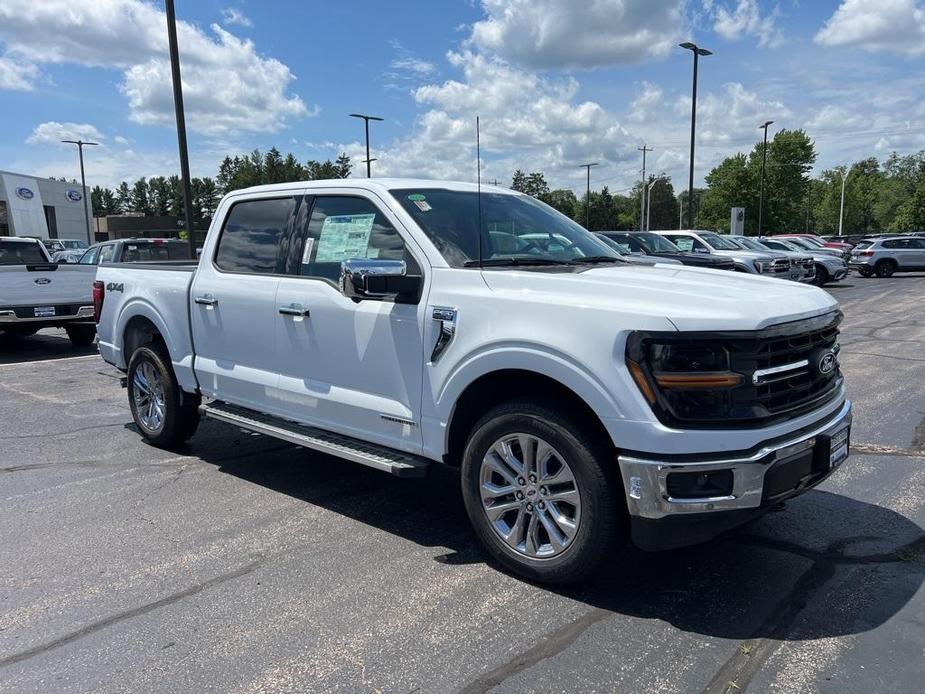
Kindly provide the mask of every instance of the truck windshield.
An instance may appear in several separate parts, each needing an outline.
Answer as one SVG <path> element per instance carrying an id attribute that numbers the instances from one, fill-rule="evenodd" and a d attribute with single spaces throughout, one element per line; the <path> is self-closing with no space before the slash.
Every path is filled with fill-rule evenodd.
<path id="1" fill-rule="evenodd" d="M 700 233 L 700 237 L 713 248 L 716 250 L 725 250 L 729 251 L 742 250 L 739 246 L 732 242 L 714 233 Z"/>
<path id="2" fill-rule="evenodd" d="M 495 193 L 481 193 L 481 243 L 479 239 L 479 197 L 476 192 L 429 188 L 416 189 L 397 189 L 389 191 L 436 246 L 451 267 L 470 266 L 478 262 L 481 248 L 481 259 L 497 266 L 509 260 L 511 265 L 554 265 L 584 258 L 620 258 L 619 254 L 576 223 L 547 205 L 529 196 Z"/>
<path id="3" fill-rule="evenodd" d="M 0 240 L 0 266 L 19 265 L 28 265 L 47 264 L 48 261 L 41 251 L 38 243 L 14 241 L 4 241 Z"/>

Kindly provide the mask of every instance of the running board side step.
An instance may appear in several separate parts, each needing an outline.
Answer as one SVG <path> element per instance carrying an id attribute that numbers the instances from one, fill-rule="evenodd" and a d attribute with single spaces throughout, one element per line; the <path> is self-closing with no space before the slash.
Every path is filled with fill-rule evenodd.
<path id="1" fill-rule="evenodd" d="M 202 415 L 234 425 L 246 430 L 287 441 L 291 443 L 358 463 L 402 477 L 421 477 L 425 475 L 430 462 L 426 459 L 316 428 L 221 401 L 213 401 L 199 407 Z"/>

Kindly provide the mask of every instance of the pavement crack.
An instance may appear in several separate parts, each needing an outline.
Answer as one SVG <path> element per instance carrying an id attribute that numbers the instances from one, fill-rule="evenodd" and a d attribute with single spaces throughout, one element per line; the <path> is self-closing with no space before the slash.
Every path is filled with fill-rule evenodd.
<path id="1" fill-rule="evenodd" d="M 919 431 L 917 428 L 914 442 L 914 448 L 903 448 L 892 446 L 888 446 L 877 444 L 851 444 L 851 454 L 865 455 L 894 456 L 920 458 L 925 457 L 925 445 L 919 444 Z M 924 427 L 920 435 L 925 436 L 925 429 Z"/>
<path id="2" fill-rule="evenodd" d="M 260 558 L 233 571 L 215 577 L 186 589 L 145 605 L 109 616 L 46 643 L 13 655 L 0 659 L 0 668 L 21 662 L 71 643 L 120 622 L 140 616 L 190 597 L 209 589 L 253 572 L 264 562 Z"/>
<path id="3" fill-rule="evenodd" d="M 490 690 L 520 672 L 562 652 L 571 645 L 589 628 L 596 623 L 612 615 L 610 611 L 600 608 L 595 608 L 573 621 L 548 634 L 538 643 L 528 650 L 516 656 L 511 660 L 482 675 L 462 688 L 459 694 L 481 694 Z"/>

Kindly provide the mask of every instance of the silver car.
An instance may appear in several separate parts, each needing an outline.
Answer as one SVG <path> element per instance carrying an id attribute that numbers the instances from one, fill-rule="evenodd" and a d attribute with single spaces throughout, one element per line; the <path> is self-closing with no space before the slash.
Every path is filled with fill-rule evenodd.
<path id="1" fill-rule="evenodd" d="M 731 258 L 735 263 L 735 270 L 738 271 L 786 279 L 790 279 L 790 260 L 783 257 L 775 257 L 767 252 L 745 251 L 727 238 L 711 231 L 691 230 L 666 230 L 652 232 L 666 237 L 685 252 L 712 254 Z"/>
<path id="2" fill-rule="evenodd" d="M 852 249 L 848 265 L 857 270 L 862 276 L 868 277 L 875 273 L 878 277 L 889 277 L 897 272 L 925 271 L 925 238 L 912 236 L 895 236 L 891 237 L 862 240 Z"/>
<path id="3" fill-rule="evenodd" d="M 790 264 L 790 280 L 795 281 L 809 283 L 813 282 L 815 278 L 815 269 L 812 257 L 807 254 L 770 248 L 754 238 L 729 234 L 727 238 L 745 250 L 768 253 L 778 257 L 787 258 Z"/>
<path id="4" fill-rule="evenodd" d="M 813 282 L 820 287 L 830 282 L 839 281 L 848 275 L 848 267 L 839 255 L 827 252 L 833 249 L 807 249 L 788 238 L 763 238 L 759 239 L 760 243 L 772 249 L 793 251 L 810 255 L 814 266 L 815 274 Z"/>

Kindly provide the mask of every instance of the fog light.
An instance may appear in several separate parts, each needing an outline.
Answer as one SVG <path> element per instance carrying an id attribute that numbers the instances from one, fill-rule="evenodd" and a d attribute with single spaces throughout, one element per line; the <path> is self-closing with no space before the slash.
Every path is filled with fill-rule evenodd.
<path id="1" fill-rule="evenodd" d="M 729 470 L 719 470 L 720 471 L 672 473 L 668 474 L 666 482 L 668 495 L 673 499 L 690 499 L 731 496 L 733 488 L 733 472 Z"/>

